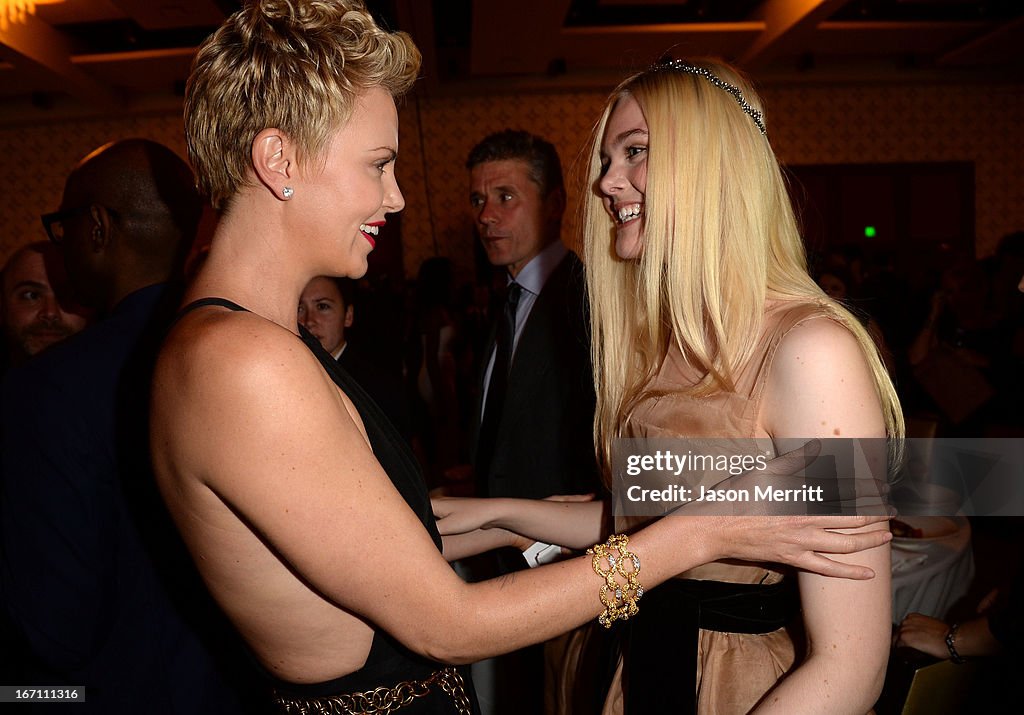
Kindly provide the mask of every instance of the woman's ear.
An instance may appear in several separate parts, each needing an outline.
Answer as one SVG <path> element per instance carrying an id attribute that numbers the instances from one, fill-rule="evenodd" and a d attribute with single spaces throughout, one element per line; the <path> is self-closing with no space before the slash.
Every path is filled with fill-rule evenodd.
<path id="1" fill-rule="evenodd" d="M 258 133 L 252 144 L 252 162 L 255 174 L 263 185 L 267 187 L 278 200 L 289 200 L 294 193 L 293 182 L 296 166 L 294 144 L 284 132 L 276 128 L 267 128 Z"/>

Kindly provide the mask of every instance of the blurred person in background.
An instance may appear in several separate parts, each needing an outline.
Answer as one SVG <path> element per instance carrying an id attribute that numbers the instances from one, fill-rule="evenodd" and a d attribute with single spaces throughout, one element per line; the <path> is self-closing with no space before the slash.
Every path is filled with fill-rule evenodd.
<path id="1" fill-rule="evenodd" d="M 15 367 L 45 348 L 74 334 L 85 328 L 91 317 L 91 311 L 74 303 L 69 296 L 63 261 L 56 246 L 45 240 L 22 246 L 10 256 L 2 271 L 0 300 L 2 304 L 2 322 L 6 343 L 6 365 Z"/>

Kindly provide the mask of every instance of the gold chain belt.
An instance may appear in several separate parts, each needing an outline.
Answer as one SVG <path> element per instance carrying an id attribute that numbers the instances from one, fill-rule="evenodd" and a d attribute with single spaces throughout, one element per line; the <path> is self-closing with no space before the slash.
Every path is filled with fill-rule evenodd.
<path id="1" fill-rule="evenodd" d="M 298 699 L 275 693 L 274 701 L 283 715 L 390 715 L 414 701 L 429 694 L 433 686 L 439 686 L 454 702 L 458 715 L 472 715 L 470 700 L 466 694 L 464 680 L 453 666 L 434 672 L 428 679 L 415 681 L 403 681 L 391 687 L 380 687 L 370 691 L 309 699 Z"/>

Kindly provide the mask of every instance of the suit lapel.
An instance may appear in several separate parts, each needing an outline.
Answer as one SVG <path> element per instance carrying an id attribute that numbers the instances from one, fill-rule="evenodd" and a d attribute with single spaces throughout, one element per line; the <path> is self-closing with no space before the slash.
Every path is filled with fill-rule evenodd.
<path id="1" fill-rule="evenodd" d="M 521 395 L 515 388 L 532 379 L 526 375 L 542 373 L 549 369 L 551 361 L 551 351 L 555 349 L 552 337 L 558 323 L 556 319 L 557 311 L 567 309 L 561 302 L 564 298 L 564 287 L 575 255 L 568 252 L 549 277 L 537 298 L 524 326 L 514 353 L 509 378 L 509 388 L 503 408 L 503 421 L 526 410 L 536 409 L 536 405 L 522 403 L 524 399 L 533 400 L 536 396 Z"/>

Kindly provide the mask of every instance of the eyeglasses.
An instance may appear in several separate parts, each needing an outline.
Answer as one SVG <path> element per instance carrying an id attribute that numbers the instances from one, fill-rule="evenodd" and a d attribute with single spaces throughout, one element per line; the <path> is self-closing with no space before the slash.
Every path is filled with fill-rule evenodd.
<path id="1" fill-rule="evenodd" d="M 87 212 L 92 208 L 91 204 L 70 209 L 48 213 L 41 215 L 42 224 L 50 240 L 55 244 L 59 245 L 63 242 L 65 233 L 64 221 L 78 214 Z"/>

